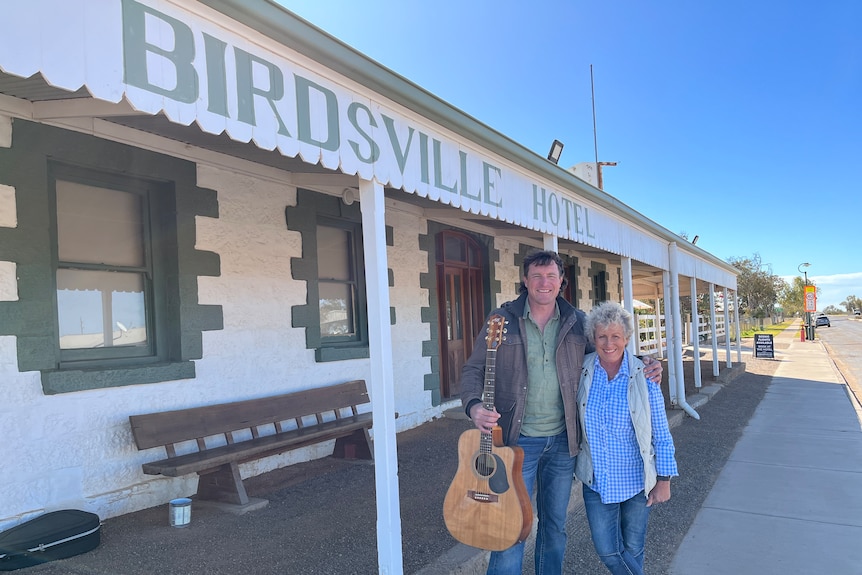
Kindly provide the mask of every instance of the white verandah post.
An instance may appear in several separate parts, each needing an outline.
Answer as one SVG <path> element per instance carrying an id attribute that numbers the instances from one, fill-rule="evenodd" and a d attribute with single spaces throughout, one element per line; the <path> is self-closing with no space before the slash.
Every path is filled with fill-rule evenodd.
<path id="1" fill-rule="evenodd" d="M 702 387 L 702 380 L 699 345 L 700 347 L 699 318 L 697 304 L 697 278 L 691 275 L 690 282 L 692 316 L 691 331 L 693 335 L 692 340 L 693 353 L 694 361 L 693 365 L 694 371 L 694 384 L 696 388 Z"/>
<path id="2" fill-rule="evenodd" d="M 637 355 L 639 351 L 638 322 L 637 317 L 634 313 L 633 302 L 633 291 L 632 268 L 631 258 L 627 257 L 623 257 L 621 261 L 622 265 L 621 267 L 623 288 L 623 307 L 631 313 L 633 317 L 633 334 L 629 341 L 628 348 L 629 355 Z"/>
<path id="3" fill-rule="evenodd" d="M 400 513 L 396 439 L 394 386 L 387 250 L 386 246 L 384 188 L 377 180 L 359 180 L 360 204 L 362 219 L 367 297 L 370 364 L 371 381 L 369 388 L 372 402 L 377 521 L 378 568 L 381 575 L 401 575 L 403 570 L 402 534 Z"/>
<path id="4" fill-rule="evenodd" d="M 742 363 L 741 335 L 741 332 L 739 316 L 739 306 L 738 291 L 734 290 L 733 294 L 734 302 L 734 317 L 737 358 L 737 363 Z"/>
<path id="5" fill-rule="evenodd" d="M 678 405 L 678 388 L 676 384 L 677 372 L 675 359 L 677 340 L 675 335 L 676 331 L 673 321 L 673 314 L 671 310 L 673 304 L 672 281 L 671 276 L 669 271 L 662 271 L 663 279 L 664 307 L 666 334 L 669 396 L 669 400 L 672 405 Z"/>
<path id="6" fill-rule="evenodd" d="M 664 307 L 660 306 L 660 298 L 658 284 L 656 284 L 654 292 L 654 304 L 656 333 L 656 337 L 658 349 L 658 358 L 663 359 L 665 355 L 664 352 L 664 343 L 665 339 L 662 335 L 661 317 L 663 312 L 663 308 L 666 310 L 666 298 Z"/>
<path id="7" fill-rule="evenodd" d="M 715 305 L 715 287 L 714 283 L 709 283 L 710 309 L 710 320 L 711 340 L 713 360 L 713 373 L 714 379 L 718 377 L 720 373 L 717 336 Z"/>
<path id="8" fill-rule="evenodd" d="M 678 248 L 677 243 L 673 242 L 668 245 L 669 259 L 669 274 L 670 308 L 672 317 L 673 333 L 672 337 L 673 345 L 673 351 L 669 355 L 669 364 L 673 363 L 675 369 L 670 372 L 675 376 L 674 381 L 676 388 L 676 404 L 694 418 L 699 420 L 701 416 L 688 404 L 685 394 L 685 384 L 682 350 L 681 328 L 682 324 L 679 297 Z"/>
<path id="9" fill-rule="evenodd" d="M 723 313 L 725 328 L 725 345 L 726 365 L 727 369 L 732 367 L 731 353 L 730 332 L 729 307 L 728 287 L 723 287 L 723 296 L 724 308 Z"/>

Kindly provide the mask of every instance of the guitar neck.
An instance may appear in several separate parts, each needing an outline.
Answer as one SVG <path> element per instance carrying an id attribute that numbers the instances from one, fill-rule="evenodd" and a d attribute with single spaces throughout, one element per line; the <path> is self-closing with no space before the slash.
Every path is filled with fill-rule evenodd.
<path id="1" fill-rule="evenodd" d="M 484 383 L 483 394 L 483 407 L 492 412 L 495 408 L 495 380 L 496 348 L 486 350 L 486 359 Z M 482 432 L 480 439 L 480 451 L 484 453 L 492 453 L 493 441 L 492 432 Z"/>
<path id="2" fill-rule="evenodd" d="M 483 408 L 493 411 L 495 402 L 495 377 L 496 349 L 488 349 L 486 352 L 486 359 L 484 383 L 483 394 Z"/>

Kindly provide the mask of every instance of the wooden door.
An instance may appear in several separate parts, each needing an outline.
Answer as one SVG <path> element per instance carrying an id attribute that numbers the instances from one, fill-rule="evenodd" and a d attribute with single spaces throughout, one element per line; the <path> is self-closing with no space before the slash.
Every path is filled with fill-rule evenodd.
<path id="1" fill-rule="evenodd" d="M 467 235 L 453 231 L 445 231 L 438 235 L 437 267 L 438 302 L 439 320 L 441 398 L 445 400 L 459 396 L 461 369 L 472 352 L 474 340 L 481 328 L 484 320 L 484 287 L 480 245 Z"/>

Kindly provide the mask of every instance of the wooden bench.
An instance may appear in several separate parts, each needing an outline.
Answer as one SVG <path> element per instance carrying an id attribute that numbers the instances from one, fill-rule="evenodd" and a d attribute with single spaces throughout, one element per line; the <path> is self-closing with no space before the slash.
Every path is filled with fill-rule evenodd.
<path id="1" fill-rule="evenodd" d="M 349 382 L 276 396 L 180 410 L 129 416 L 131 429 L 138 450 L 164 446 L 168 458 L 142 465 L 144 474 L 178 477 L 194 472 L 199 474 L 197 495 L 199 499 L 246 505 L 249 501 L 237 464 L 335 439 L 334 457 L 372 459 L 373 451 L 369 430 L 373 424 L 371 412 L 358 413 L 358 406 L 370 402 L 364 379 Z M 196 442 L 197 452 L 178 454 L 179 445 L 192 441 Z M 224 440 L 212 439 L 220 435 Z"/>

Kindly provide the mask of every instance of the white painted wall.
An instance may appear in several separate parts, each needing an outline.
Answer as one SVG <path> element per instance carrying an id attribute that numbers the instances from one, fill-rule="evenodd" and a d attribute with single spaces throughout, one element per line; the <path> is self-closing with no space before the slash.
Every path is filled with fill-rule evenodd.
<path id="1" fill-rule="evenodd" d="M 500 292 L 496 297 L 496 301 L 495 306 L 498 307 L 508 301 L 516 299 L 519 295 L 518 286 L 521 280 L 521 267 L 514 264 L 514 259 L 519 249 L 519 242 L 509 238 L 495 238 L 494 247 L 499 251 L 499 260 L 494 267 L 495 277 L 500 283 Z"/>
<path id="2" fill-rule="evenodd" d="M 5 465 L 0 466 L 0 530 L 51 509 L 74 507 L 90 510 L 105 518 L 165 503 L 169 499 L 194 493 L 196 476 L 174 479 L 143 475 L 140 464 L 164 456 L 161 448 L 138 453 L 127 422 L 130 414 L 182 408 L 281 393 L 354 379 L 368 378 L 368 359 L 315 363 L 313 350 L 306 349 L 304 328 L 291 328 L 291 306 L 305 304 L 305 284 L 291 278 L 290 258 L 301 256 L 300 234 L 287 230 L 284 207 L 296 204 L 296 190 L 289 185 L 245 176 L 210 166 L 200 166 L 198 184 L 218 192 L 219 218 L 197 218 L 197 248 L 220 254 L 221 276 L 199 278 L 199 302 L 223 306 L 224 330 L 203 332 L 203 359 L 196 362 L 196 379 L 44 396 L 38 372 L 18 373 L 16 337 L 0 337 L 0 376 L 5 398 L 0 404 L 0 437 L 4 438 Z M 444 406 L 431 406 L 431 393 L 424 389 L 425 375 L 430 372 L 430 359 L 422 356 L 422 345 L 430 336 L 429 326 L 421 322 L 421 308 L 429 305 L 427 290 L 420 288 L 420 274 L 427 272 L 427 258 L 419 252 L 419 235 L 426 233 L 426 222 L 416 214 L 394 210 L 387 213 L 396 238 L 387 251 L 396 284 L 390 295 L 397 319 L 393 331 L 398 431 L 412 428 L 440 415 Z M 240 466 L 244 478 L 331 453 L 331 442 Z M 0 301 L 18 300 L 14 262 L 0 262 Z M 0 225 L 15 226 L 14 190 L 0 185 Z"/>
<path id="3" fill-rule="evenodd" d="M 17 211 L 15 197 L 15 191 L 13 187 L 0 184 L 0 226 L 12 228 L 17 227 Z"/>
<path id="4" fill-rule="evenodd" d="M 387 247 L 387 259 L 394 278 L 394 287 L 390 289 L 390 305 L 396 309 L 396 323 L 392 327 L 392 352 L 396 410 L 398 414 L 396 421 L 397 432 L 412 428 L 440 415 L 444 406 L 431 407 L 431 391 L 424 388 L 425 375 L 431 373 L 430 358 L 422 355 L 423 342 L 430 338 L 430 326 L 422 321 L 420 309 L 430 307 L 428 290 L 420 286 L 421 275 L 429 273 L 427 255 L 419 249 L 419 236 L 427 233 L 427 222 L 417 215 L 395 209 L 387 208 L 387 224 L 393 227 L 393 245 Z"/>

